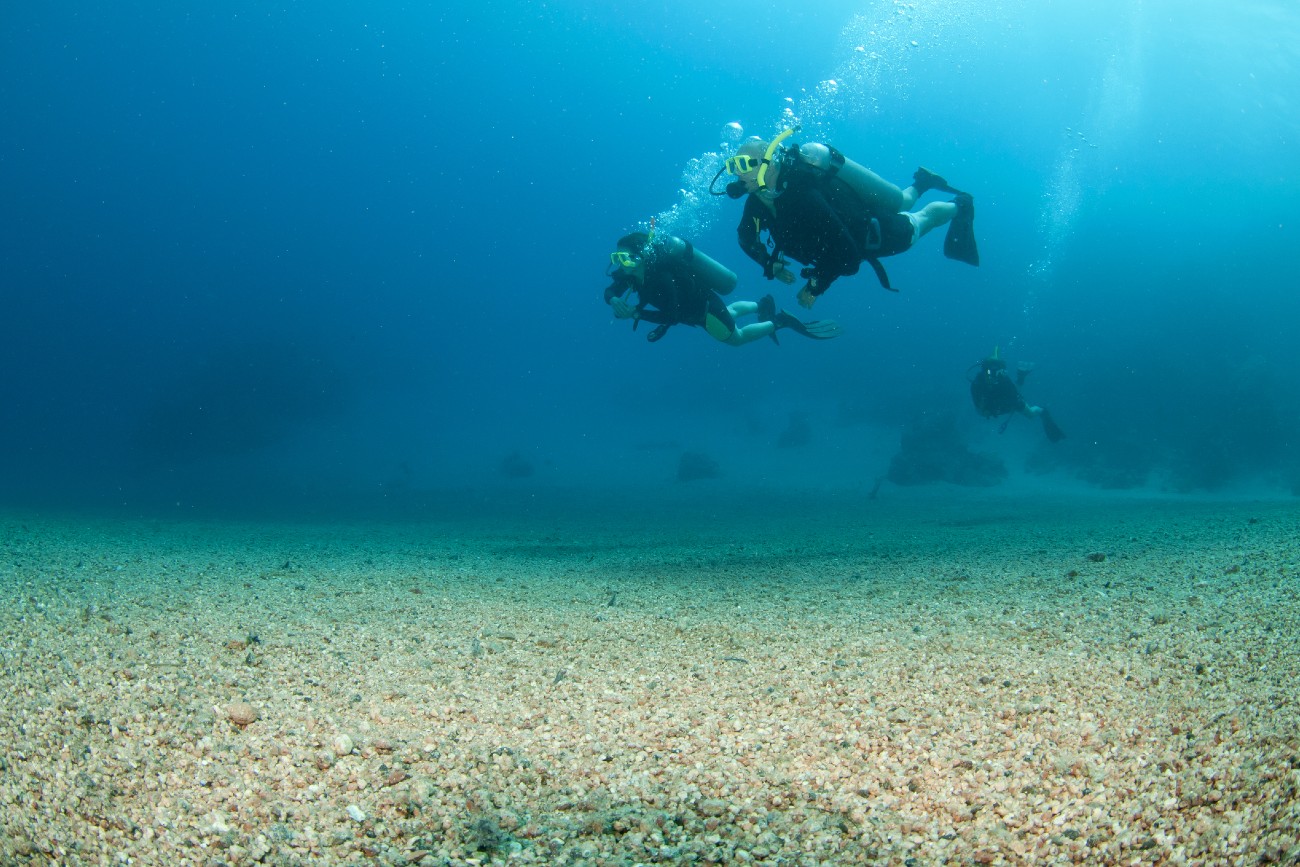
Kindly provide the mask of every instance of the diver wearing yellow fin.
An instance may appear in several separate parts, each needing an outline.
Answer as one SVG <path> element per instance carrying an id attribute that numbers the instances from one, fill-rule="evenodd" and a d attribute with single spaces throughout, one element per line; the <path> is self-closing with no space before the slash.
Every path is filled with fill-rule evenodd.
<path id="1" fill-rule="evenodd" d="M 786 256 L 806 266 L 799 272 L 807 281 L 798 294 L 799 303 L 809 309 L 838 277 L 856 274 L 862 262 L 870 264 L 884 288 L 893 290 L 880 259 L 907 251 L 922 236 L 943 225 L 950 225 L 944 248 L 945 256 L 978 266 L 978 253 L 973 232 L 974 209 L 972 196 L 951 187 L 941 176 L 919 167 L 907 189 L 896 186 L 827 145 L 815 142 L 782 146 L 782 142 L 797 131 L 796 126 L 768 142 L 755 138 L 744 143 L 713 179 L 715 183 L 724 170 L 737 178 L 724 189 L 733 199 L 748 195 L 738 230 L 738 242 L 747 255 L 763 266 L 765 276 L 792 283 L 795 275 L 788 269 Z M 954 194 L 951 202 L 933 202 L 914 212 L 908 212 L 931 189 Z"/>
<path id="2" fill-rule="evenodd" d="M 621 238 L 610 258 L 611 285 L 603 292 L 617 319 L 632 319 L 634 330 L 642 320 L 658 326 L 646 336 L 652 342 L 660 340 L 672 325 L 681 324 L 703 327 L 716 340 L 737 347 L 768 336 L 777 343 L 776 331 L 786 329 L 813 339 L 828 339 L 838 336 L 840 328 L 833 320 L 804 322 L 778 308 L 770 294 L 759 301 L 735 301 L 728 305 L 720 297 L 731 293 L 738 280 L 734 273 L 684 240 L 671 235 L 656 236 L 652 227 L 650 233 L 635 232 Z M 758 321 L 740 327 L 736 320 L 753 314 Z"/>

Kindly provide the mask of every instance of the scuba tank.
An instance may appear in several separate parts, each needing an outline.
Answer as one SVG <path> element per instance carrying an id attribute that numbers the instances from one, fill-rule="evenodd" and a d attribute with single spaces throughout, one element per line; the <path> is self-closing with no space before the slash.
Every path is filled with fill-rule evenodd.
<path id="1" fill-rule="evenodd" d="M 720 295 L 726 295 L 732 292 L 738 281 L 736 274 L 696 248 L 689 242 L 675 236 L 668 235 L 662 239 L 654 239 L 655 258 L 665 262 L 669 260 L 680 263 L 687 269 L 700 287 L 709 289 Z"/>
<path id="2" fill-rule="evenodd" d="M 860 164 L 848 159 L 836 149 L 821 143 L 800 144 L 797 153 L 798 158 L 804 163 L 819 169 L 831 176 L 841 179 L 863 199 L 872 213 L 878 215 L 899 213 L 903 206 L 903 193 L 901 189 Z"/>

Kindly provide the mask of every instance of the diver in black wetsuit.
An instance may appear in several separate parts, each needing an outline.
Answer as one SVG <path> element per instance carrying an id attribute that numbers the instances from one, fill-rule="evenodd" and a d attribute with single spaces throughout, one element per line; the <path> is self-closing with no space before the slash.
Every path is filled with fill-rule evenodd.
<path id="1" fill-rule="evenodd" d="M 723 168 L 738 178 L 725 191 L 734 198 L 748 194 L 738 232 L 738 242 L 747 255 L 763 266 L 765 276 L 792 283 L 795 275 L 787 268 L 786 256 L 807 266 L 800 273 L 807 281 L 798 294 L 798 303 L 809 309 L 838 277 L 856 274 L 863 260 L 871 265 L 883 287 L 893 289 L 880 259 L 906 251 L 925 233 L 949 223 L 944 255 L 977 266 L 978 255 L 973 232 L 974 209 L 972 196 L 951 188 L 943 178 L 922 167 L 916 171 L 912 185 L 903 190 L 826 145 L 815 143 L 778 148 L 791 129 L 770 143 L 756 139 L 745 142 Z M 918 211 L 907 212 L 926 191 L 941 190 L 955 195 L 951 202 L 933 202 Z M 770 244 L 762 241 L 763 231 L 769 232 Z"/>
<path id="2" fill-rule="evenodd" d="M 737 301 L 727 305 L 720 296 L 730 293 L 736 284 L 736 275 L 680 238 L 635 232 L 620 239 L 611 257 L 611 284 L 604 292 L 605 302 L 613 308 L 616 318 L 633 320 L 634 330 L 641 320 L 658 325 L 646 338 L 652 342 L 659 340 L 672 325 L 681 324 L 703 327 L 713 338 L 736 347 L 766 337 L 776 340 L 776 331 L 786 329 L 813 339 L 829 339 L 839 335 L 839 326 L 832 320 L 804 322 L 777 308 L 771 294 L 758 301 Z M 755 314 L 759 321 L 738 327 L 736 318 Z"/>
<path id="3" fill-rule="evenodd" d="M 1014 381 L 1007 373 L 1005 361 L 1001 360 L 997 348 L 993 354 L 971 368 L 975 371 L 970 380 L 970 392 L 975 407 L 981 416 L 989 418 L 1018 413 L 1030 418 L 1041 418 L 1044 432 L 1050 442 L 1058 442 L 1065 436 L 1062 430 L 1057 426 L 1046 408 L 1028 404 L 1018 389 L 1034 366 L 1024 363 L 1019 364 Z M 999 432 L 1004 431 L 1011 418 L 1000 426 Z"/>

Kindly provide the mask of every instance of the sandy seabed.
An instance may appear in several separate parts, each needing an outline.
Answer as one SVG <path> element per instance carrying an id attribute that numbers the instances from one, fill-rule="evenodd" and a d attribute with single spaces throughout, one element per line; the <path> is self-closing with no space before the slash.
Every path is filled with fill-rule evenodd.
<path id="1" fill-rule="evenodd" d="M 380 522 L 248 523 L 0 516 L 0 864 L 374 864 L 1244 864 L 1300 862 L 1300 502 L 1021 497 L 888 490 L 877 500 L 846 496 L 783 502 L 776 510 L 672 500 L 598 507 L 503 503 Z"/>

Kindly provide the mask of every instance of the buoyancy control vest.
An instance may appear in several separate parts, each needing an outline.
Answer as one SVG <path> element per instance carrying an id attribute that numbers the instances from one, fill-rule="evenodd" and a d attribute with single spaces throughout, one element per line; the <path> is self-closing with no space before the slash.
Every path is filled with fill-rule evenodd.
<path id="1" fill-rule="evenodd" d="M 847 159 L 835 148 L 819 143 L 792 145 L 784 152 L 777 181 L 777 205 L 780 228 L 772 234 L 776 246 L 773 257 L 784 253 L 799 261 L 814 265 L 811 271 L 822 278 L 827 286 L 836 277 L 856 274 L 862 261 L 869 262 L 883 287 L 892 290 L 887 275 L 876 254 L 881 248 L 882 230 L 879 218 L 899 211 L 902 206 L 902 191 L 859 164 Z"/>
<path id="2" fill-rule="evenodd" d="M 619 247 L 644 261 L 644 279 L 639 280 L 621 272 L 614 275 L 615 284 L 605 291 L 607 304 L 612 296 L 633 289 L 639 294 L 633 328 L 643 318 L 659 325 L 648 337 L 652 342 L 658 340 L 672 324 L 698 319 L 702 323 L 709 305 L 710 293 L 728 296 L 739 282 L 736 274 L 696 248 L 689 241 L 672 235 L 650 237 L 643 233 L 634 233 L 619 240 Z M 646 304 L 653 304 L 662 315 L 646 313 Z"/>

